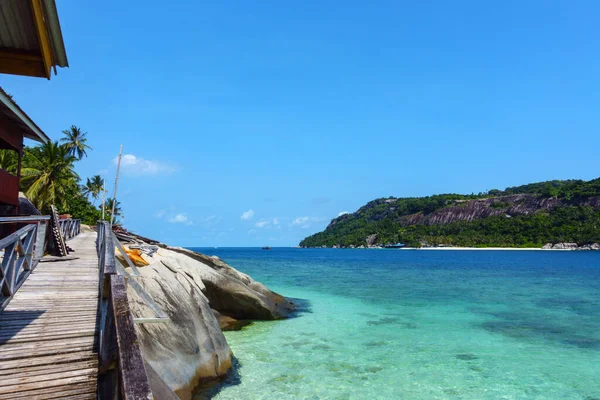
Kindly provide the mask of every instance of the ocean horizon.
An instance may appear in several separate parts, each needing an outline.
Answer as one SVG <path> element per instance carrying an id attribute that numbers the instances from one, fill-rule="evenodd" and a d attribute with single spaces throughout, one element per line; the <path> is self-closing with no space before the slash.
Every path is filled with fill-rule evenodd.
<path id="1" fill-rule="evenodd" d="M 279 293 L 296 301 L 301 306 L 298 315 L 292 319 L 253 323 L 241 331 L 225 333 L 236 359 L 234 372 L 220 385 L 200 391 L 195 398 L 234 399 L 499 399 L 543 398 L 548 399 L 600 399 L 600 333 L 600 252 L 485 251 L 427 252 L 384 250 L 271 248 L 190 248 L 209 255 L 215 255 Z"/>

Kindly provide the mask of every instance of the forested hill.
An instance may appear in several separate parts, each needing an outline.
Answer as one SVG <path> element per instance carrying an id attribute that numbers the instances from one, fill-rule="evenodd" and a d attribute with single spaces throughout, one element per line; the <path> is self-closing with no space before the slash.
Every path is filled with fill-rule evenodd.
<path id="1" fill-rule="evenodd" d="M 600 178 L 589 181 L 575 180 L 549 181 L 468 195 L 444 194 L 415 198 L 382 198 L 371 201 L 354 213 L 342 215 L 332 220 L 324 231 L 305 238 L 299 245 L 305 247 L 338 246 L 343 247 L 391 244 L 400 242 L 412 247 L 444 245 L 489 247 L 540 247 L 547 243 L 571 242 L 583 245 L 600 241 Z"/>

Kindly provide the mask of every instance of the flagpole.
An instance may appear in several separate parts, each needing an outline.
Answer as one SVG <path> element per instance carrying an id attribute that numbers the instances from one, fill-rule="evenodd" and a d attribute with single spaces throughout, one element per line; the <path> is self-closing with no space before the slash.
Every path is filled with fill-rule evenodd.
<path id="1" fill-rule="evenodd" d="M 105 185 L 105 180 L 103 177 L 102 195 L 102 220 L 105 220 L 105 197 L 106 192 Z"/>
<path id="2" fill-rule="evenodd" d="M 113 201 L 110 219 L 110 229 L 112 232 L 112 228 L 114 221 L 114 214 L 116 203 L 116 198 L 118 183 L 120 167 L 122 155 L 123 145 L 120 145 L 120 151 L 119 155 L 115 181 L 113 197 Z"/>

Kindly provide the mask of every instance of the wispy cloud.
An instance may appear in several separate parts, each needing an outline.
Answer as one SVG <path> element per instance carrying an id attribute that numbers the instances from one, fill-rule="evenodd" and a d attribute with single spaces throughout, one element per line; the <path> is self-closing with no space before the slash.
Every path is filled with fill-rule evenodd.
<path id="1" fill-rule="evenodd" d="M 134 175 L 154 175 L 166 173 L 171 173 L 175 171 L 174 167 L 164 162 L 153 160 L 148 160 L 132 154 L 123 154 L 121 161 L 121 169 L 124 173 L 128 173 Z M 114 157 L 113 162 L 116 166 L 118 163 L 118 157 Z"/>
<path id="2" fill-rule="evenodd" d="M 298 225 L 302 225 L 308 222 L 310 218 L 311 217 L 305 216 L 303 217 L 299 217 L 295 219 L 294 220 L 291 225 L 294 226 Z"/>
<path id="3" fill-rule="evenodd" d="M 223 219 L 224 218 L 219 216 L 213 215 L 209 215 L 211 216 L 204 217 L 199 220 L 200 223 L 206 227 L 212 227 L 219 224 Z"/>
<path id="4" fill-rule="evenodd" d="M 188 225 L 192 225 L 193 223 L 189 219 L 186 214 L 180 213 L 179 213 L 175 215 L 169 218 L 168 217 L 168 222 L 173 223 L 182 223 Z"/>
<path id="5" fill-rule="evenodd" d="M 242 220 L 250 220 L 254 217 L 255 213 L 254 210 L 250 209 L 247 211 L 243 212 L 240 218 Z"/>
<path id="6" fill-rule="evenodd" d="M 338 214 L 337 216 L 339 217 L 343 215 L 349 214 L 349 212 L 347 211 L 343 211 L 339 213 Z"/>
<path id="7" fill-rule="evenodd" d="M 307 228 L 311 226 L 313 222 L 320 222 L 326 220 L 325 218 L 321 217 L 305 216 L 301 216 L 303 217 L 298 217 L 291 222 L 290 226 L 295 227 Z"/>
<path id="8" fill-rule="evenodd" d="M 279 229 L 280 227 L 280 222 L 278 218 L 274 218 L 272 219 L 262 219 L 257 222 L 256 221 L 255 227 L 260 228 L 270 228 Z"/>

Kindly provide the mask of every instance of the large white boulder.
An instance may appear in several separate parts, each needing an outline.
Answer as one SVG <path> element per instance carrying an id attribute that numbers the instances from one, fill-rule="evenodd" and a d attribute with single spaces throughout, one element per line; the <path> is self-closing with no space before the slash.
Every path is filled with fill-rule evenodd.
<path id="1" fill-rule="evenodd" d="M 147 257 L 150 265 L 139 269 L 141 277 L 134 278 L 152 299 L 170 318 L 170 322 L 136 324 L 136 331 L 145 360 L 181 399 L 191 399 L 194 388 L 202 381 L 217 379 L 227 374 L 232 364 L 232 355 L 215 314 L 240 319 L 271 319 L 284 318 L 293 308 L 292 303 L 246 275 L 229 266 L 216 257 L 210 257 L 179 248 L 162 248 L 152 257 Z M 155 313 L 151 310 L 130 284 L 128 295 L 134 317 L 155 317 Z"/>

